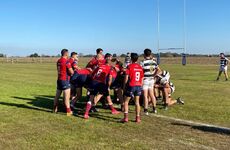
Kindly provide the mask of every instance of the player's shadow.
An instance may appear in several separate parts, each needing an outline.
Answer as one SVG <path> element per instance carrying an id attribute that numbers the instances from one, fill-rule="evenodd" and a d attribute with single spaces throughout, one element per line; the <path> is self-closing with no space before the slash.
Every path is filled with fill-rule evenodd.
<path id="1" fill-rule="evenodd" d="M 31 98 L 28 98 L 16 96 L 13 96 L 11 97 L 17 100 L 24 101 L 23 103 L 11 102 L 0 102 L 0 105 L 4 105 L 9 106 L 21 108 L 34 110 L 39 111 L 48 112 L 52 112 L 53 108 L 53 106 L 54 96 L 46 95 L 37 95 Z M 107 109 L 109 111 L 107 112 L 91 113 L 90 115 L 91 117 L 106 121 L 115 122 L 120 118 L 118 117 L 117 117 L 109 115 L 110 111 L 110 110 Z M 84 95 L 81 100 L 76 103 L 76 109 L 73 110 L 75 116 L 80 117 L 84 114 L 86 103 L 86 99 L 87 99 Z M 66 111 L 63 103 L 62 96 L 59 100 L 59 108 L 58 112 L 65 113 L 65 111 Z M 97 107 L 104 110 L 106 108 L 100 107 L 102 105 L 100 105 Z"/>
<path id="2" fill-rule="evenodd" d="M 193 129 L 198 130 L 205 132 L 220 134 L 230 135 L 230 129 L 218 127 L 207 126 L 203 125 L 194 125 L 183 123 L 177 123 L 173 122 L 175 123 L 171 123 L 172 125 L 181 126 L 189 127 Z"/>
<path id="3" fill-rule="evenodd" d="M 0 104 L 4 105 L 13 106 L 21 108 L 25 108 L 30 109 L 41 111 L 50 112 L 52 111 L 53 103 L 53 97 L 51 96 L 34 96 L 34 98 L 29 98 L 14 96 L 11 97 L 18 100 L 22 100 L 27 102 L 24 104 L 13 103 L 9 103 L 3 102 L 5 103 L 0 103 Z"/>
<path id="4" fill-rule="evenodd" d="M 46 95 L 37 95 L 32 98 L 28 98 L 16 96 L 11 97 L 18 100 L 22 100 L 27 102 L 24 104 L 12 103 L 4 102 L 0 102 L 1 105 L 13 106 L 16 107 L 30 109 L 41 111 L 50 112 L 52 112 L 53 108 L 54 96 Z M 75 104 L 77 109 L 73 110 L 77 112 L 81 111 L 85 108 L 85 104 L 84 100 L 87 98 L 83 96 L 81 100 Z M 59 112 L 65 112 L 64 101 L 63 103 L 62 97 L 60 97 L 59 102 Z"/>

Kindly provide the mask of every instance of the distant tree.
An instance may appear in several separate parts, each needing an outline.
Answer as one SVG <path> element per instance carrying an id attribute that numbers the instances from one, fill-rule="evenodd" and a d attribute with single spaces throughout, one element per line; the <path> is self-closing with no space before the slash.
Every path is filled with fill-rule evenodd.
<path id="1" fill-rule="evenodd" d="M 41 57 L 37 54 L 39 53 L 35 53 L 33 54 L 32 54 L 28 57 Z"/>
<path id="2" fill-rule="evenodd" d="M 0 52 L 0 57 L 6 57 L 6 55 L 5 55 L 1 53 Z"/>
<path id="3" fill-rule="evenodd" d="M 93 57 L 95 55 L 89 54 L 85 55 L 83 56 L 85 57 Z"/>
<path id="4" fill-rule="evenodd" d="M 83 53 L 79 53 L 78 55 L 79 57 L 83 57 L 85 55 Z"/>
<path id="5" fill-rule="evenodd" d="M 126 54 L 121 54 L 120 57 L 126 57 Z"/>

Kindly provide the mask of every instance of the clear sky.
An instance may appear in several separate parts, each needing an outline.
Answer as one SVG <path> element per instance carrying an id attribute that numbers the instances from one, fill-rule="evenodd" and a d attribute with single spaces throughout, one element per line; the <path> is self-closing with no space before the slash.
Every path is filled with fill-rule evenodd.
<path id="1" fill-rule="evenodd" d="M 35 52 L 42 54 L 57 55 L 62 48 L 67 48 L 71 51 L 75 51 L 87 54 L 94 53 L 96 48 L 101 47 L 107 52 L 116 53 L 124 53 L 127 51 L 134 51 L 140 53 L 147 47 L 153 49 L 156 53 L 157 45 L 157 0 L 0 0 L 0 52 L 9 55 L 16 55 L 25 56 Z M 206 54 L 224 52 L 230 52 L 230 0 L 187 0 L 187 35 L 188 53 L 204 53 Z M 160 0 L 160 48 L 177 47 L 183 47 L 183 0 Z"/>

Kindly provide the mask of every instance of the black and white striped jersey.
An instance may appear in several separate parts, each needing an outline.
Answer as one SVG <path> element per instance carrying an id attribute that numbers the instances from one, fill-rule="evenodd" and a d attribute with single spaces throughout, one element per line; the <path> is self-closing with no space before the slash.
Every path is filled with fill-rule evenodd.
<path id="1" fill-rule="evenodd" d="M 228 63 L 229 59 L 225 57 L 221 58 L 220 59 L 220 66 L 226 66 Z"/>
<path id="2" fill-rule="evenodd" d="M 156 69 L 158 66 L 156 62 L 157 61 L 155 61 L 152 59 L 146 59 L 142 61 L 141 60 L 140 64 L 142 67 L 144 71 L 144 78 L 147 79 L 149 78 L 150 79 L 154 78 L 154 74 Z"/>
<path id="3" fill-rule="evenodd" d="M 125 60 L 124 66 L 126 69 L 128 65 L 131 64 L 131 59 L 130 55 L 126 55 Z"/>

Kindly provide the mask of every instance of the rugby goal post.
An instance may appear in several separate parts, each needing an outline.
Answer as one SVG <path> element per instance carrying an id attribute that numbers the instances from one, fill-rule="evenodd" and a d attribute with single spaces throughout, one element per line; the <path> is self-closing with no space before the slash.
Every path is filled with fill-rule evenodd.
<path id="1" fill-rule="evenodd" d="M 181 54 L 182 60 L 182 64 L 184 67 L 187 63 L 186 57 L 187 45 L 187 37 L 186 20 L 186 0 L 183 0 L 183 47 L 181 48 L 160 48 L 160 0 L 157 0 L 157 34 L 158 32 L 157 39 L 158 39 L 157 44 L 157 53 L 158 51 L 157 58 L 157 64 L 160 64 L 160 52 L 165 51 L 184 51 Z"/>

